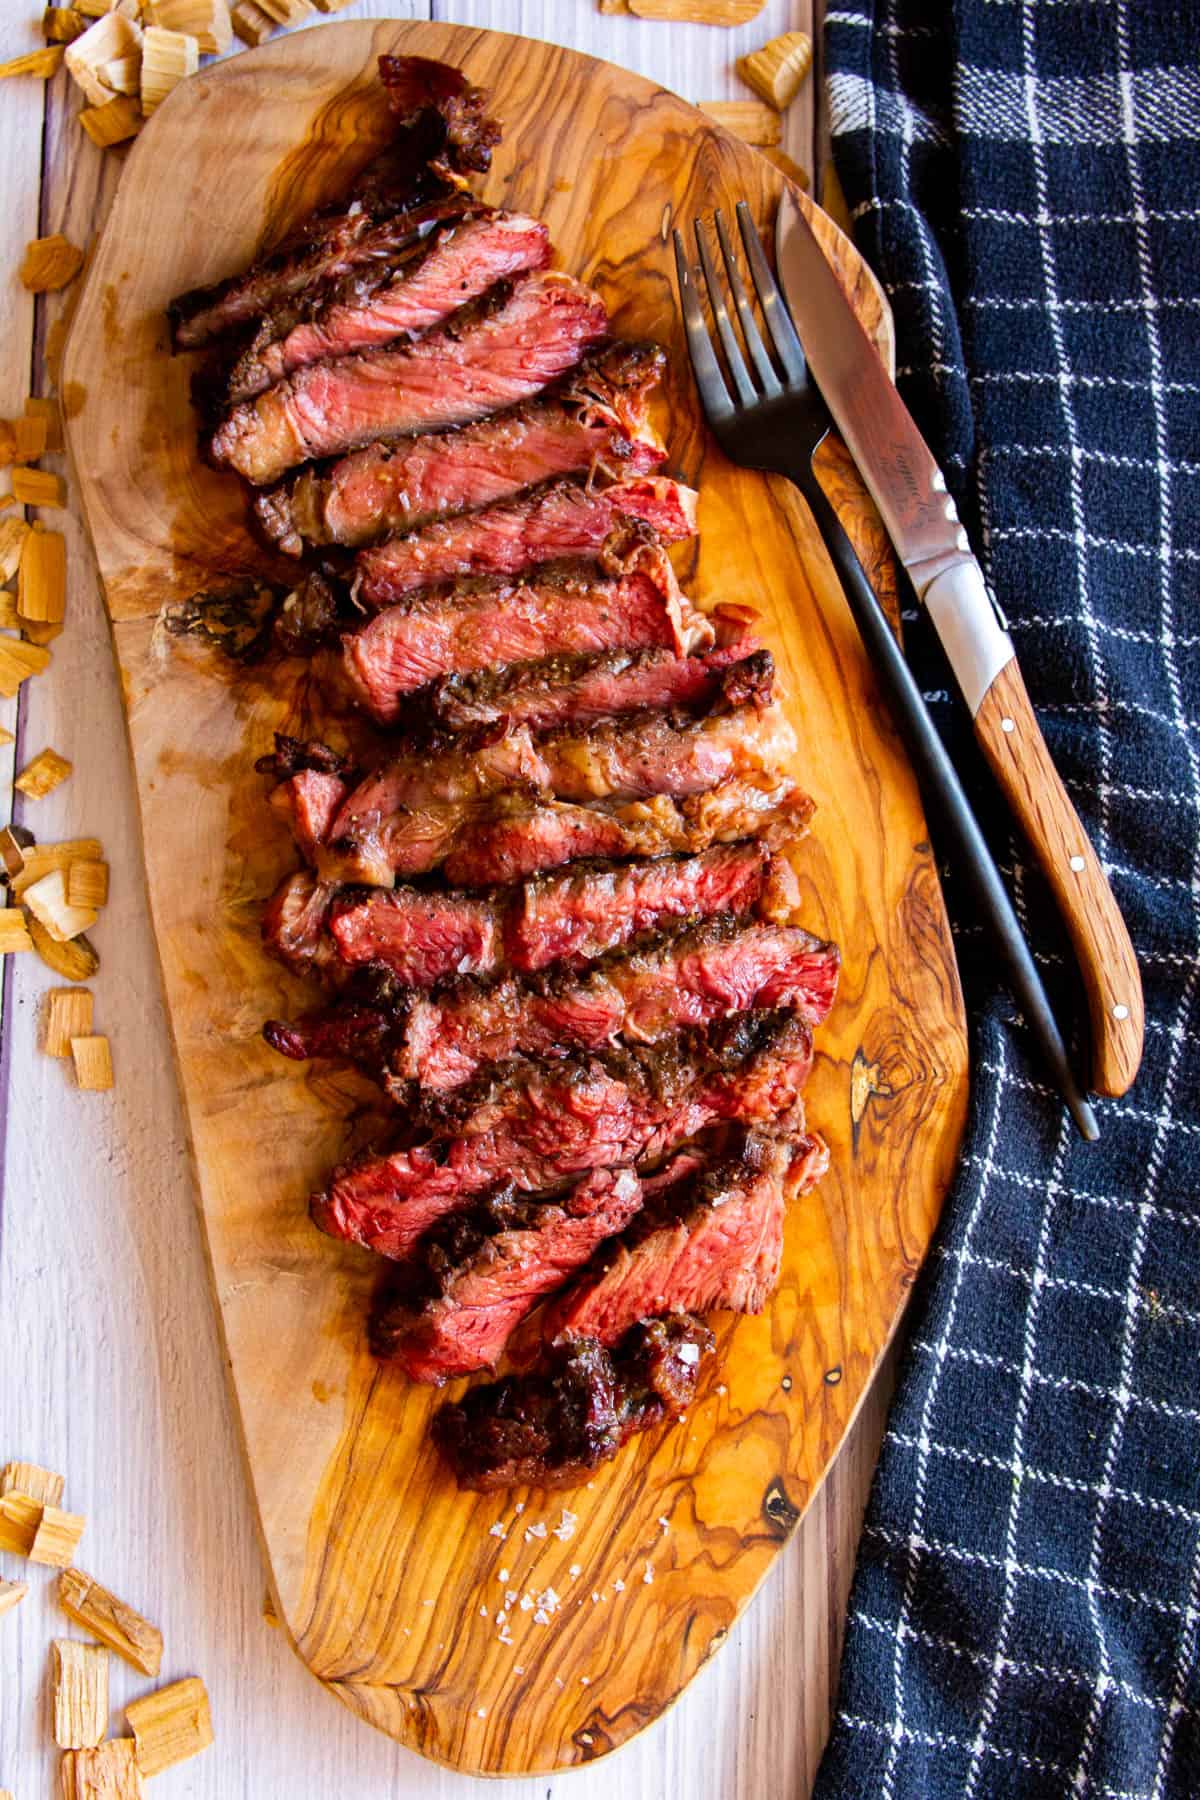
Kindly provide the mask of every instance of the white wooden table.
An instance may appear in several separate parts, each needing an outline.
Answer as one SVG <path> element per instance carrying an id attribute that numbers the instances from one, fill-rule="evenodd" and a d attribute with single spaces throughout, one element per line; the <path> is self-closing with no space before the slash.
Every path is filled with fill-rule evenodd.
<path id="1" fill-rule="evenodd" d="M 140 867 L 139 830 L 107 627 L 86 535 L 69 516 L 70 614 L 50 671 L 0 708 L 17 746 L 0 752 L 0 806 L 9 803 L 12 772 L 47 743 L 75 762 L 73 777 L 53 796 L 12 808 L 41 838 L 98 835 L 113 868 L 112 898 L 95 935 L 103 966 L 94 984 L 98 1029 L 111 1035 L 119 1084 L 111 1095 L 76 1092 L 67 1068 L 37 1050 L 39 998 L 55 980 L 33 956 L 10 957 L 4 970 L 0 1092 L 0 1461 L 21 1456 L 66 1472 L 67 1504 L 89 1518 L 79 1563 L 158 1621 L 167 1639 L 163 1679 L 200 1672 L 210 1688 L 217 1744 L 203 1756 L 155 1779 L 154 1800 L 366 1800 L 422 1795 L 461 1800 L 480 1784 L 436 1768 L 360 1725 L 317 1685 L 263 1617 L 264 1574 L 214 1317 Z M 825 1487 L 730 1641 L 674 1710 L 613 1759 L 567 1777 L 511 1782 L 513 1800 L 620 1795 L 626 1800 L 782 1800 L 808 1793 L 824 1741 L 857 1529 L 881 1426 L 877 1392 Z M 84 244 L 102 222 L 120 176 L 121 153 L 100 153 L 76 125 L 79 93 L 62 73 L 47 87 L 37 80 L 0 82 L 3 205 L 0 209 L 0 417 L 20 412 L 26 394 L 48 392 L 40 353 L 60 298 L 32 301 L 15 279 L 26 240 L 56 229 Z M 782 29 L 811 26 L 812 0 L 769 0 L 755 23 L 735 31 L 599 15 L 590 0 L 361 0 L 340 16 L 432 17 L 549 37 L 643 72 L 693 99 L 745 97 L 733 59 Z M 49 1640 L 68 1629 L 51 1598 L 52 1575 L 0 1554 L 0 1575 L 30 1575 L 32 1594 L 0 1623 L 0 1786 L 27 1800 L 59 1793 L 48 1719 Z M 0 61 L 36 45 L 40 0 L 5 0 L 0 12 Z M 813 167 L 812 88 L 788 117 L 786 143 L 799 162 Z M 113 1658 L 113 1730 L 123 1729 L 118 1708 L 149 1684 Z"/>

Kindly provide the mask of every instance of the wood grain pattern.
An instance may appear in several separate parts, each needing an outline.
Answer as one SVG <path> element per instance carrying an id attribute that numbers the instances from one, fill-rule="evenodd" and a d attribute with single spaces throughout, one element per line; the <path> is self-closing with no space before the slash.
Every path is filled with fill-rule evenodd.
<path id="1" fill-rule="evenodd" d="M 719 1644 L 811 1497 L 855 1413 L 925 1249 L 957 1147 L 965 1098 L 965 1045 L 956 973 L 918 800 L 802 503 L 789 487 L 729 468 L 705 437 L 684 375 L 666 249 L 671 219 L 745 197 L 765 228 L 781 185 L 776 171 L 672 96 L 634 77 L 546 45 L 441 26 L 340 26 L 273 44 L 176 91 L 137 143 L 79 309 L 64 368 L 72 456 L 100 561 L 125 693 L 142 816 L 149 888 L 199 1178 L 208 1242 L 254 1488 L 282 1618 L 306 1663 L 354 1710 L 435 1759 L 483 1771 L 543 1770 L 592 1760 L 655 1717 Z M 424 1443 L 431 1398 L 372 1366 L 361 1341 L 372 1260 L 319 1238 L 306 1223 L 302 1199 L 341 1148 L 366 1091 L 352 1079 L 290 1070 L 260 1045 L 260 1019 L 300 1001 L 300 988 L 260 954 L 258 908 L 292 855 L 266 811 L 252 764 L 276 728 L 303 729 L 313 701 L 304 683 L 270 689 L 166 629 L 170 602 L 258 560 L 243 523 L 241 490 L 198 464 L 184 365 L 166 358 L 162 308 L 176 290 L 223 273 L 339 181 L 345 144 L 366 155 L 381 128 L 371 72 L 381 49 L 412 49 L 456 61 L 492 91 L 508 132 L 486 195 L 546 217 L 567 266 L 600 287 L 622 333 L 659 336 L 673 352 L 672 465 L 702 487 L 701 538 L 682 571 L 697 599 L 748 598 L 760 608 L 802 731 L 801 775 L 822 808 L 799 862 L 813 929 L 838 937 L 845 956 L 842 1000 L 824 1031 L 810 1111 L 834 1147 L 832 1176 L 790 1219 L 782 1289 L 763 1319 L 723 1322 L 724 1371 L 676 1433 L 638 1446 L 578 1494 L 572 1541 L 524 1536 L 529 1521 L 558 1519 L 560 1501 L 533 1493 L 519 1522 L 514 1499 L 457 1494 Z M 506 1647 L 494 1628 L 501 1566 L 519 1593 L 553 1587 L 565 1602 L 546 1627 L 517 1610 Z M 883 329 L 879 295 L 851 251 L 817 218 L 870 327 Z M 228 180 L 228 143 L 239 145 L 238 181 Z"/>
<path id="2" fill-rule="evenodd" d="M 1090 840 L 1069 797 L 1047 747 L 1015 658 L 1000 672 L 983 699 L 974 722 L 976 735 L 987 759 L 1047 877 L 1076 952 L 1089 1006 L 1093 1088 L 1104 1096 L 1124 1095 L 1137 1074 L 1143 1048 L 1144 1006 L 1140 974 L 1129 934 Z"/>

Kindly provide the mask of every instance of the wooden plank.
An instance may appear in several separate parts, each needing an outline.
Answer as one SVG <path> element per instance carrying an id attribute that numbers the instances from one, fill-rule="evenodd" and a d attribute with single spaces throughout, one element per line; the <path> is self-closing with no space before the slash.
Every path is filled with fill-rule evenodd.
<path id="1" fill-rule="evenodd" d="M 430 1396 L 381 1377 L 362 1346 L 362 1308 L 373 1272 L 314 1238 L 296 1201 L 323 1178 L 342 1141 L 344 1109 L 262 1048 L 257 1020 L 280 1004 L 279 976 L 260 955 L 256 905 L 295 857 L 268 834 L 253 757 L 302 697 L 160 640 L 162 602 L 201 586 L 215 553 L 226 570 L 253 566 L 240 493 L 194 458 L 185 372 L 155 352 L 156 324 L 170 294 L 244 260 L 262 230 L 320 196 L 349 133 L 361 147 L 379 126 L 361 77 L 384 46 L 450 57 L 491 90 L 508 128 L 487 191 L 546 217 L 566 263 L 601 286 L 624 332 L 661 336 L 682 368 L 681 330 L 662 288 L 664 206 L 683 216 L 743 197 L 765 222 L 781 187 L 769 165 L 651 84 L 515 39 L 346 27 L 320 44 L 298 36 L 189 88 L 159 112 L 139 144 L 80 312 L 65 371 L 89 396 L 68 429 L 116 628 L 138 771 L 152 899 L 198 1162 L 207 1229 L 257 1495 L 283 1615 L 311 1667 L 363 1716 L 440 1761 L 499 1773 L 587 1762 L 657 1714 L 721 1640 L 826 1470 L 881 1352 L 931 1228 L 961 1126 L 964 1047 L 956 980 L 911 776 L 877 721 L 870 674 L 808 517 L 792 491 L 721 463 L 702 432 L 689 386 L 673 387 L 672 461 L 701 487 L 701 534 L 688 579 L 697 599 L 753 597 L 810 747 L 796 771 L 819 800 L 821 827 L 797 854 L 814 927 L 841 942 L 850 1005 L 823 1030 L 810 1112 L 833 1146 L 833 1170 L 814 1201 L 792 1211 L 781 1292 L 767 1315 L 723 1329 L 728 1408 L 712 1390 L 679 1435 L 645 1440 L 592 1480 L 576 1545 L 514 1560 L 514 1584 L 564 1586 L 572 1555 L 593 1587 L 625 1583 L 609 1612 L 563 1610 L 515 1651 L 499 1646 L 489 1615 L 501 1553 L 485 1528 L 506 1509 L 453 1491 L 425 1441 Z M 816 218 L 869 325 L 887 332 L 879 297 L 846 243 Z M 851 1064 L 879 1063 L 883 1080 L 865 1121 L 851 1111 Z M 614 148 L 562 175 L 561 142 L 570 133 Z M 241 184 L 212 206 L 230 135 L 240 146 Z M 626 1579 L 654 1557 L 657 1580 Z M 711 1556 L 710 1530 L 722 1532 L 726 1553 Z"/>

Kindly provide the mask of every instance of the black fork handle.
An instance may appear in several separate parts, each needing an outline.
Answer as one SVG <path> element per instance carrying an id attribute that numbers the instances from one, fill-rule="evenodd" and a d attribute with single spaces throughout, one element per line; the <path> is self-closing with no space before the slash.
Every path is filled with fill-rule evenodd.
<path id="1" fill-rule="evenodd" d="M 1004 884 L 959 779 L 892 628 L 869 583 L 850 540 L 810 465 L 792 478 L 808 504 L 848 602 L 858 630 L 913 765 L 925 801 L 931 803 L 942 828 L 943 841 L 966 878 L 979 913 L 994 936 L 1008 970 L 1008 984 L 1040 1048 L 1047 1067 L 1083 1137 L 1091 1142 L 1100 1135 L 1093 1110 L 1077 1083 L 1045 990 Z"/>

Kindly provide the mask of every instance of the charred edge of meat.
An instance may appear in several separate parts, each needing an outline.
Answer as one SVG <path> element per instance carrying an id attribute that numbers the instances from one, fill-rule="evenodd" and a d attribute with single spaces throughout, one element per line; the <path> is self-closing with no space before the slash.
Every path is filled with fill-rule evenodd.
<path id="1" fill-rule="evenodd" d="M 275 733 L 275 753 L 258 758 L 255 763 L 255 771 L 279 781 L 287 780 L 299 772 L 307 770 L 336 776 L 350 785 L 362 779 L 362 772 L 352 760 L 319 739 L 301 740 L 283 733 Z"/>
<path id="2" fill-rule="evenodd" d="M 202 591 L 183 601 L 168 603 L 161 617 L 166 630 L 171 636 L 199 638 L 233 661 L 248 665 L 260 661 L 270 649 L 276 612 L 281 602 L 281 590 L 265 583 L 248 580 L 233 585 L 221 592 Z"/>
<path id="3" fill-rule="evenodd" d="M 440 122 L 443 140 L 441 151 L 442 165 L 448 174 L 485 173 L 490 169 L 492 150 L 502 137 L 501 125 L 486 114 L 488 91 L 470 84 L 461 70 L 425 57 L 380 55 L 378 71 L 386 91 L 389 108 L 403 129 L 410 131 L 425 126 L 432 112 Z"/>
<path id="4" fill-rule="evenodd" d="M 335 1008 L 303 1015 L 294 1021 L 267 1020 L 261 1034 L 270 1047 L 290 1060 L 302 1061 L 318 1057 L 329 1057 L 350 1062 L 372 1076 L 388 1065 L 396 1050 L 398 1034 L 402 1030 L 403 1010 L 347 1001 Z"/>
<path id="5" fill-rule="evenodd" d="M 617 1452 L 630 1437 L 684 1411 L 694 1400 L 703 1359 L 715 1349 L 714 1335 L 700 1321 L 683 1314 L 636 1325 L 610 1354 L 588 1339 L 548 1352 L 542 1371 L 475 1386 L 460 1402 L 440 1408 L 433 1420 L 433 1440 L 463 1487 L 486 1490 L 520 1484 L 560 1486 L 582 1479 Z"/>

